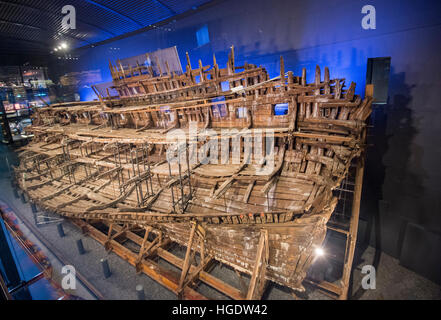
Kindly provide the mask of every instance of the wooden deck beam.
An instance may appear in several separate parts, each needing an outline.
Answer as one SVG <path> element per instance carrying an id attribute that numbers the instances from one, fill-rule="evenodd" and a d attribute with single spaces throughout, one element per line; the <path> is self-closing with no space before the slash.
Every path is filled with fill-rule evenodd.
<path id="1" fill-rule="evenodd" d="M 207 269 L 209 264 L 199 272 L 199 280 L 229 297 L 236 300 L 242 300 L 246 298 L 241 291 L 237 288 L 212 275 L 204 270 Z M 162 259 L 163 259 L 172 265 L 180 269 L 183 269 L 184 260 L 176 256 L 170 252 L 163 248 L 159 247 L 156 251 L 156 255 Z M 142 246 L 143 238 L 130 231 L 126 232 L 126 237 L 130 240 Z M 196 268 L 194 265 L 190 265 L 189 270 L 192 274 Z M 118 225 L 114 225 L 114 230 L 121 230 L 122 227 Z M 145 246 L 151 243 L 146 241 Z"/>
<path id="2" fill-rule="evenodd" d="M 141 271 L 168 289 L 178 295 L 179 281 L 176 274 L 161 267 L 156 263 L 148 259 L 144 259 L 140 265 Z M 137 255 L 133 252 L 126 248 L 115 240 L 111 240 L 109 244 L 113 252 L 121 257 L 133 266 L 136 266 Z M 72 220 L 78 227 L 87 229 L 87 234 L 99 242 L 100 242 L 103 246 L 107 239 L 106 235 L 94 227 L 81 220 L 76 219 Z M 196 300 L 206 300 L 206 298 L 189 287 L 184 287 L 182 294 L 183 299 Z"/>

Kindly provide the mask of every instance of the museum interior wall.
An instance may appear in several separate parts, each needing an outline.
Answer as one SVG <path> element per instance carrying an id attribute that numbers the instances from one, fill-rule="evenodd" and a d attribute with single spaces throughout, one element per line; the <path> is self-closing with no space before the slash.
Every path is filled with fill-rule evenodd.
<path id="1" fill-rule="evenodd" d="M 376 7 L 376 30 L 361 29 L 362 8 L 367 2 L 350 0 L 320 1 L 274 1 L 248 0 L 216 3 L 206 9 L 166 25 L 154 27 L 148 31 L 115 41 L 75 51 L 65 57 L 57 58 L 49 68 L 52 79 L 70 72 L 87 72 L 91 83 L 111 81 L 108 65 L 108 61 L 137 55 L 176 45 L 181 61 L 185 61 L 185 52 L 189 53 L 193 65 L 197 65 L 199 58 L 206 65 L 211 64 L 214 53 L 219 65 L 226 64 L 229 46 L 234 45 L 238 65 L 246 61 L 265 66 L 272 77 L 279 74 L 280 54 L 285 58 L 285 70 L 293 70 L 296 75 L 305 67 L 308 73 L 308 80 L 312 82 L 316 63 L 322 68 L 328 65 L 332 77 L 343 77 L 357 83 L 356 94 L 364 94 L 368 58 L 391 57 L 387 104 L 375 105 L 370 133 L 359 233 L 359 241 L 368 243 L 400 260 L 401 264 L 440 284 L 439 266 L 441 261 L 441 202 L 440 198 L 441 178 L 438 168 L 441 154 L 441 115 L 439 103 L 441 96 L 441 75 L 431 70 L 440 70 L 441 30 L 439 11 L 432 8 L 436 5 L 441 9 L 440 1 L 385 1 L 373 0 L 368 3 Z M 89 100 L 97 98 L 86 82 L 79 90 L 79 100 Z"/>

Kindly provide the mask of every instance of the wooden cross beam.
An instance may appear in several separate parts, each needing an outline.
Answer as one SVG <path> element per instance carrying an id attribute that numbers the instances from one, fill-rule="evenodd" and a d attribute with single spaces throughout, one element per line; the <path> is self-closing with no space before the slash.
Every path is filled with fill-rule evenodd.
<path id="1" fill-rule="evenodd" d="M 248 201 L 254 186 L 256 181 L 254 180 L 251 182 L 250 182 L 248 186 L 244 195 L 243 200 L 244 203 L 248 203 Z"/>
<path id="2" fill-rule="evenodd" d="M 141 246 L 138 256 L 136 260 L 136 264 L 135 265 L 137 273 L 139 273 L 141 270 L 139 264 L 142 259 L 145 252 L 146 252 L 145 248 L 148 241 L 148 238 L 150 233 L 152 229 L 153 228 L 149 226 L 145 228 L 145 232 L 143 240 Z M 155 244 L 153 242 L 149 244 L 151 245 Z M 158 237 L 154 240 L 156 240 L 160 237 Z"/>
<path id="3" fill-rule="evenodd" d="M 212 260 L 212 256 L 205 256 L 205 238 L 206 232 L 204 228 L 196 222 L 192 222 L 192 228 L 190 232 L 189 240 L 187 245 L 187 249 L 183 265 L 180 279 L 178 289 L 178 295 L 179 297 L 187 285 L 195 281 L 199 275 L 207 266 L 211 264 Z M 195 255 L 196 250 L 191 250 L 194 240 L 196 234 L 200 240 L 200 262 L 198 267 L 192 272 L 188 275 L 188 273 L 191 268 L 191 262 Z"/>
<path id="4" fill-rule="evenodd" d="M 61 194 L 68 191 L 70 188 L 81 185 L 83 183 L 92 178 L 98 174 L 98 170 L 94 172 L 94 173 L 83 179 L 82 179 L 76 183 L 74 183 L 70 184 L 63 188 L 51 194 L 40 199 L 41 202 L 47 201 L 51 199 L 56 197 Z"/>
<path id="5" fill-rule="evenodd" d="M 105 242 L 104 246 L 107 251 L 110 251 L 111 249 L 111 248 L 110 244 L 112 240 L 114 240 L 127 232 L 130 228 L 128 224 L 124 224 L 124 225 L 121 230 L 113 235 L 112 235 L 114 224 L 115 223 L 111 223 L 108 231 L 107 238 L 106 242 Z"/>
<path id="6" fill-rule="evenodd" d="M 193 223 L 192 228 L 190 232 L 189 241 L 188 241 L 186 253 L 179 283 L 179 289 L 182 290 L 184 282 L 190 266 L 190 261 L 191 249 L 193 242 L 197 226 L 197 223 Z"/>
<path id="7" fill-rule="evenodd" d="M 180 290 L 184 290 L 182 289 L 184 288 L 195 281 L 199 276 L 202 271 L 209 265 L 210 265 L 213 260 L 211 256 L 207 256 L 203 262 L 202 259 L 199 265 L 193 272 L 188 275 L 180 288 Z"/>

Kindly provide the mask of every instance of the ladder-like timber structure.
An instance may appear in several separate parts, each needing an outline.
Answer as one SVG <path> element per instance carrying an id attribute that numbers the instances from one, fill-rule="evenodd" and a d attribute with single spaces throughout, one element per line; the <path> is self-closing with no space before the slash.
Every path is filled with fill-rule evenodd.
<path id="1" fill-rule="evenodd" d="M 314 83 L 307 84 L 305 68 L 300 77 L 286 71 L 281 57 L 280 76 L 270 79 L 264 68 L 249 64 L 237 67 L 232 47 L 226 68 L 219 68 L 214 57 L 212 67 L 199 64 L 198 69 L 192 69 L 188 55 L 186 72 L 180 75 L 162 69 L 157 76 L 147 67 L 138 65 L 125 68 L 119 63 L 109 65 L 118 97 L 102 96 L 97 92 L 100 101 L 57 104 L 36 110 L 33 125 L 26 129 L 34 135 L 33 141 L 22 149 L 20 166 L 14 169 L 16 183 L 35 204 L 48 211 L 70 219 L 104 245 L 123 257 L 140 272 L 144 272 L 183 298 L 203 298 L 192 288 L 192 284 L 202 281 L 237 299 L 255 299 L 260 297 L 268 280 L 303 292 L 302 283 L 313 260 L 315 248 L 321 246 L 327 232 L 327 224 L 339 199 L 333 193 L 347 176 L 351 163 L 363 153 L 366 143 L 366 121 L 371 113 L 372 95 L 367 93 L 364 99 L 355 94 L 355 82 L 345 89 L 345 79 L 332 79 L 326 67 L 323 79 L 317 65 Z M 233 288 L 209 275 L 207 270 L 216 260 L 252 277 L 247 292 Z M 341 296 L 345 299 L 355 244 L 360 194 L 356 191 L 354 212 L 348 237 L 348 247 Z M 156 255 L 181 269 L 181 274 L 177 276 L 164 270 L 153 260 Z M 179 259 L 168 252 L 167 247 L 175 243 L 187 248 L 185 259 Z M 124 237 L 139 246 L 139 252 L 132 252 L 120 243 Z M 183 144 L 172 138 L 177 132 L 186 138 Z M 361 189 L 362 170 L 356 181 Z"/>

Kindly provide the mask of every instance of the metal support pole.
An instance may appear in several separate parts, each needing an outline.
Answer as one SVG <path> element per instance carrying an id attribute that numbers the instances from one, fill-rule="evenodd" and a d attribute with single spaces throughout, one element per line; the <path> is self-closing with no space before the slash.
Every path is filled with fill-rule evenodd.
<path id="1" fill-rule="evenodd" d="M 140 196 L 139 192 L 140 193 L 139 189 L 138 182 L 135 182 L 136 193 L 137 199 L 137 205 L 139 206 L 141 205 L 142 197 L 142 193 Z M 130 157 L 132 165 L 133 174 L 134 178 L 136 176 L 136 172 L 133 157 L 133 153 L 131 149 L 130 151 Z"/>
<path id="2" fill-rule="evenodd" d="M 122 168 L 120 151 L 118 142 L 116 145 L 117 147 L 118 158 L 119 166 Z M 124 180 L 124 170 L 122 169 L 121 174 L 121 182 L 123 185 L 125 181 Z"/>
<path id="3" fill-rule="evenodd" d="M 82 239 L 78 239 L 77 242 L 76 242 L 79 254 L 81 255 L 85 254 L 85 250 L 83 244 Z"/>
<path id="4" fill-rule="evenodd" d="M 121 194 L 121 185 L 122 187 L 120 176 L 120 170 L 118 170 L 117 173 L 118 180 L 118 184 L 120 191 Z M 117 161 L 116 151 L 115 153 L 114 151 L 114 160 L 115 166 L 118 166 Z"/>
<path id="5" fill-rule="evenodd" d="M 175 203 L 174 196 L 173 185 L 170 186 L 172 201 L 173 211 L 176 212 Z M 169 171 L 169 176 L 170 180 L 172 179 L 171 164 L 171 160 L 169 159 L 167 159 Z"/>
<path id="6" fill-rule="evenodd" d="M 182 178 L 181 163 L 180 159 L 181 157 L 182 148 L 180 147 L 178 147 L 178 169 L 180 186 L 181 196 L 181 209 L 183 214 L 185 209 L 184 200 L 184 194 Z"/>
<path id="7" fill-rule="evenodd" d="M 189 154 L 188 145 L 186 145 L 186 160 L 188 176 L 188 182 L 190 194 L 189 195 L 189 199 L 191 199 L 193 194 L 191 182 L 191 173 L 189 161 Z"/>
<path id="8" fill-rule="evenodd" d="M 35 203 L 31 202 L 30 204 L 32 212 L 35 213 L 39 212 L 38 211 L 37 207 L 36 207 Z"/>
<path id="9" fill-rule="evenodd" d="M 142 159 L 144 174 L 147 170 L 145 160 L 145 147 L 144 143 L 141 147 L 142 151 Z M 150 195 L 148 183 L 148 180 L 150 175 L 150 171 L 148 171 L 148 177 L 147 175 L 145 180 L 146 190 L 146 197 L 147 199 Z"/>
<path id="10" fill-rule="evenodd" d="M 60 237 L 64 237 L 65 235 L 62 223 L 58 223 L 60 224 L 57 224 L 57 229 Z"/>
<path id="11" fill-rule="evenodd" d="M 103 273 L 105 278 L 109 278 L 111 275 L 110 268 L 108 262 L 108 260 L 103 258 L 103 259 L 100 260 L 102 267 Z"/>
<path id="12" fill-rule="evenodd" d="M 145 300 L 145 294 L 144 289 L 142 285 L 138 285 L 137 284 L 136 289 L 138 300 Z"/>
<path id="13" fill-rule="evenodd" d="M 2 128 L 5 142 L 9 144 L 13 143 L 13 139 L 9 124 L 8 117 L 7 119 L 6 111 L 3 104 L 3 101 L 0 100 L 0 110 L 2 117 Z"/>
<path id="14" fill-rule="evenodd" d="M 153 189 L 151 175 L 151 170 L 149 156 L 149 151 L 148 144 L 145 146 L 144 146 L 146 154 L 146 159 L 148 168 L 149 176 L 149 180 L 151 193 L 152 195 L 154 194 Z"/>
<path id="15" fill-rule="evenodd" d="M 138 148 L 136 144 L 135 146 L 135 151 L 136 163 L 136 167 L 138 172 L 138 176 L 140 176 L 141 175 L 140 170 L 138 154 Z M 140 201 L 140 205 L 142 205 L 143 201 L 144 197 L 143 199 L 142 181 L 140 181 L 138 187 L 139 185 Z"/>
<path id="16" fill-rule="evenodd" d="M 13 180 L 13 175 L 12 175 L 9 161 L 8 156 L 5 156 L 5 160 L 9 175 L 9 176 L 11 180 L 11 186 L 14 187 L 15 183 L 14 178 Z"/>

